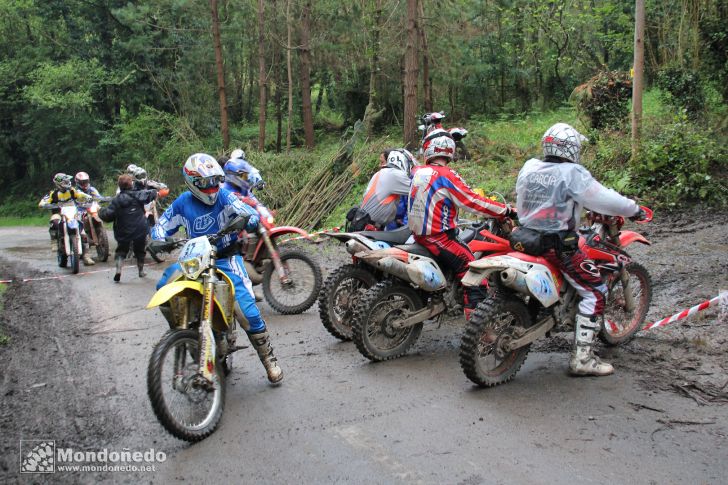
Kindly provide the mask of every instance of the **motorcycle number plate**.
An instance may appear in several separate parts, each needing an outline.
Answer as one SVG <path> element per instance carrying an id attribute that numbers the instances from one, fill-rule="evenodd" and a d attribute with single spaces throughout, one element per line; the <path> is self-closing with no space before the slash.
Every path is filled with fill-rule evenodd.
<path id="1" fill-rule="evenodd" d="M 178 260 L 181 263 L 189 260 L 198 258 L 202 260 L 211 253 L 212 247 L 207 237 L 205 236 L 200 237 L 189 240 L 183 247 L 180 253 Z"/>

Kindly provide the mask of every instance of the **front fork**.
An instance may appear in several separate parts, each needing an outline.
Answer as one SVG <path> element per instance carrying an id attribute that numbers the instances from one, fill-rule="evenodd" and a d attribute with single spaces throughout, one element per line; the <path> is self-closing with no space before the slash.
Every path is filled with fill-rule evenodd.
<path id="1" fill-rule="evenodd" d="M 631 284 L 629 274 L 625 265 L 623 264 L 620 271 L 619 275 L 618 275 L 623 288 L 624 307 L 627 312 L 632 312 L 636 306 L 635 300 L 631 290 Z M 608 228 L 609 242 L 621 248 L 619 236 L 619 229 L 614 225 L 609 225 Z"/>
<path id="2" fill-rule="evenodd" d="M 291 283 L 287 269 L 284 265 L 280 257 L 280 255 L 276 247 L 273 243 L 266 228 L 261 225 L 259 228 L 259 235 L 263 240 L 270 255 L 277 275 L 283 285 L 287 285 Z"/>
<path id="3" fill-rule="evenodd" d="M 217 279 L 214 263 L 211 268 L 207 270 L 207 274 L 203 276 L 203 297 L 202 312 L 199 331 L 199 374 L 209 382 L 213 382 L 213 377 L 215 370 L 216 347 L 212 327 L 212 323 L 214 299 L 214 286 Z"/>

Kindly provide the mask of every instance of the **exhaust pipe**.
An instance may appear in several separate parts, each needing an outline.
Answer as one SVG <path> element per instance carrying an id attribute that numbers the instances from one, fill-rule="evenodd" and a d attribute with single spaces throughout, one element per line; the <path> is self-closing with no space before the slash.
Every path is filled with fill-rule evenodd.
<path id="1" fill-rule="evenodd" d="M 346 249 L 349 254 L 354 255 L 357 253 L 364 251 L 370 251 L 370 249 L 362 243 L 354 239 L 351 239 L 346 242 Z"/>
<path id="2" fill-rule="evenodd" d="M 520 292 L 526 294 L 530 293 L 525 279 L 525 275 L 518 271 L 513 268 L 508 268 L 500 272 L 501 281 L 505 286 Z"/>
<path id="3" fill-rule="evenodd" d="M 253 284 L 256 285 L 261 283 L 263 279 L 263 275 L 257 271 L 249 261 L 244 260 L 244 265 L 250 279 Z"/>
<path id="4" fill-rule="evenodd" d="M 375 266 L 380 269 L 384 272 L 395 276 L 407 281 L 411 280 L 407 270 L 408 269 L 408 265 L 390 256 L 381 259 L 376 262 Z"/>

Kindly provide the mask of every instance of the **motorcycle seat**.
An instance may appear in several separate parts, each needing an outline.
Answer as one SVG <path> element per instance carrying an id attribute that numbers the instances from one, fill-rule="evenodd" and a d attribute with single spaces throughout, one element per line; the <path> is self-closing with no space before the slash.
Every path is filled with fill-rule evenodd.
<path id="1" fill-rule="evenodd" d="M 434 256 L 428 249 L 421 245 L 417 244 L 409 244 L 405 245 L 401 245 L 395 246 L 397 248 L 412 254 L 414 254 L 430 258 L 434 258 Z"/>
<path id="2" fill-rule="evenodd" d="M 412 233 L 408 227 L 403 227 L 392 231 L 362 231 L 357 233 L 372 240 L 387 242 L 393 245 L 403 244 L 408 240 Z"/>

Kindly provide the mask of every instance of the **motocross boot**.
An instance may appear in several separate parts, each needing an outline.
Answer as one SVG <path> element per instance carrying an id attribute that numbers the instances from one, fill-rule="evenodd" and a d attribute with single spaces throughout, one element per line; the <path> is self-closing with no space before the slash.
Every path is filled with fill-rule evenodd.
<path id="1" fill-rule="evenodd" d="M 147 273 L 144 270 L 144 258 L 139 258 L 141 259 L 137 259 L 138 274 L 140 278 L 141 278 L 145 277 Z"/>
<path id="2" fill-rule="evenodd" d="M 575 329 L 575 348 L 570 361 L 570 371 L 572 375 L 583 376 L 604 376 L 612 374 L 614 370 L 612 365 L 601 361 L 593 352 L 593 347 L 599 327 L 598 322 L 594 321 L 589 317 L 580 314 L 576 316 Z"/>
<path id="3" fill-rule="evenodd" d="M 116 256 L 115 260 L 116 272 L 113 278 L 115 282 L 119 282 L 121 277 L 122 266 L 124 257 L 120 256 Z"/>
<path id="4" fill-rule="evenodd" d="M 83 244 L 82 249 L 82 259 L 85 266 L 90 266 L 95 265 L 95 261 L 90 257 L 89 252 L 89 248 L 88 244 Z"/>
<path id="5" fill-rule="evenodd" d="M 264 330 L 263 332 L 252 334 L 248 334 L 249 339 L 258 354 L 259 357 L 266 370 L 269 382 L 276 384 L 282 381 L 283 377 L 282 371 L 278 364 L 272 348 L 270 342 L 268 331 Z"/>
<path id="6" fill-rule="evenodd" d="M 56 254 L 58 252 L 59 248 L 59 244 L 57 239 L 56 238 L 52 238 L 51 241 L 51 250 L 53 254 Z"/>

